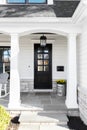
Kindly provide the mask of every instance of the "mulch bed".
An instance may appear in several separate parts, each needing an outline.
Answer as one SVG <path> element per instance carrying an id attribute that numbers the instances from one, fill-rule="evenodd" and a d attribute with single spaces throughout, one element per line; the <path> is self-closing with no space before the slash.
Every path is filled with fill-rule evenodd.
<path id="1" fill-rule="evenodd" d="M 19 119 L 20 115 L 16 115 L 18 116 L 13 117 L 10 122 L 8 127 L 7 130 L 18 130 L 20 122 L 19 123 Z"/>
<path id="2" fill-rule="evenodd" d="M 85 125 L 81 119 L 80 118 L 80 117 L 71 116 L 67 116 L 69 121 L 67 123 L 68 127 L 72 130 L 87 130 L 87 125 Z"/>

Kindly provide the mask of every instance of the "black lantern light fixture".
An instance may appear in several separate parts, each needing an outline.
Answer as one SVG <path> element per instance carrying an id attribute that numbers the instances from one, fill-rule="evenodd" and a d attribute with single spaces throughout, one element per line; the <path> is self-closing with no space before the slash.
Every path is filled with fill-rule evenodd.
<path id="1" fill-rule="evenodd" d="M 44 36 L 44 33 L 40 38 L 40 45 L 43 47 L 47 46 L 46 45 L 47 38 L 48 37 Z"/>

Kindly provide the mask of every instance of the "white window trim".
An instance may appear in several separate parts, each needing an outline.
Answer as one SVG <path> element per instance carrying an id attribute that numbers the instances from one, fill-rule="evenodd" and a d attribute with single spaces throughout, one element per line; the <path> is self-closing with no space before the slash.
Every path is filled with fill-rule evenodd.
<path id="1" fill-rule="evenodd" d="M 53 0 L 47 0 L 47 4 L 50 5 L 54 4 L 53 3 Z"/>

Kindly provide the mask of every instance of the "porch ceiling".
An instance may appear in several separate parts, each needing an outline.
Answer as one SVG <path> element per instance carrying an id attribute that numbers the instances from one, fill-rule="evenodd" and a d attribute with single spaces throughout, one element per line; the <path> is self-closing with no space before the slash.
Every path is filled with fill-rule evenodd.
<path id="1" fill-rule="evenodd" d="M 40 37 L 44 34 L 42 33 L 35 33 L 37 34 L 33 34 L 25 35 L 20 37 L 21 40 L 26 39 L 36 40 L 40 40 Z M 47 39 L 50 40 L 55 40 L 59 38 L 63 38 L 61 39 L 65 38 L 64 39 L 67 37 L 61 35 L 49 33 L 44 33 L 45 36 L 46 34 Z"/>
<path id="2" fill-rule="evenodd" d="M 54 0 L 54 4 L 52 5 L 0 5 L 0 17 L 72 17 L 72 16 L 80 1 L 81 0 L 66 0 L 68 1 L 62 0 Z"/>

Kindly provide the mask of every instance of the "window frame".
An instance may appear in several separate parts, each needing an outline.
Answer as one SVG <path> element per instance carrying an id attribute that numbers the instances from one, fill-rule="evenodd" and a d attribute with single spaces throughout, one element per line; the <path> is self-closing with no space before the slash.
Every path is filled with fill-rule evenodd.
<path id="1" fill-rule="evenodd" d="M 11 47 L 10 46 L 0 46 L 0 48 L 2 48 L 3 51 L 4 52 L 5 48 L 7 48 L 8 49 L 11 50 Z M 10 61 L 9 62 L 5 62 L 2 60 L 0 61 L 0 63 L 4 64 L 4 63 L 9 63 L 9 68 L 10 68 Z M 9 72 L 8 72 L 9 73 L 9 78 L 10 78 L 10 69 L 9 69 Z M 3 73 L 3 70 L 2 70 L 2 73 Z M 11 56 L 11 55 L 10 55 Z M 6 67 L 6 66 L 5 67 Z M 3 69 L 3 68 L 2 68 Z M 6 68 L 5 69 L 6 69 Z"/>
<path id="2" fill-rule="evenodd" d="M 8 2 L 8 0 L 6 0 L 7 2 L 7 4 L 47 4 L 47 2 L 47 0 L 45 0 L 46 2 L 42 3 L 36 3 L 28 2 L 31 0 L 27 1 L 29 0 L 25 0 L 25 2 Z"/>

